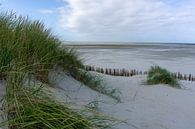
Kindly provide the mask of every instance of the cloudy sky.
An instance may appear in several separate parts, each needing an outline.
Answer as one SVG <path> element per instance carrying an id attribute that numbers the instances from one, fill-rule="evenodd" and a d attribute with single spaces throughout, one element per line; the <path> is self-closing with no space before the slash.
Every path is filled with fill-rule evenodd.
<path id="1" fill-rule="evenodd" d="M 64 40 L 71 41 L 97 41 L 134 42 L 168 42 L 195 43 L 195 0 L 0 0 L 0 2 L 3 4 L 0 6 L 1 10 L 12 10 L 18 13 L 18 14 L 27 15 L 32 19 L 39 19 L 45 23 L 49 27 L 53 29 L 54 33 Z"/>

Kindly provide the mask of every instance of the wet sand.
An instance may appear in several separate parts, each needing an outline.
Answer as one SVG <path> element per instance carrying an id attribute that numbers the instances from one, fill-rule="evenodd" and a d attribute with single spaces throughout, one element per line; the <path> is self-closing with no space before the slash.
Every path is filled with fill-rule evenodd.
<path id="1" fill-rule="evenodd" d="M 115 68 L 136 69 L 142 71 L 144 71 L 148 70 L 151 66 L 155 65 L 159 65 L 162 67 L 166 68 L 172 72 L 180 72 L 186 74 L 191 74 L 195 75 L 195 68 L 194 70 L 195 62 L 195 45 L 191 45 L 171 44 L 142 44 L 136 45 L 132 44 L 134 45 L 102 45 L 98 46 L 94 45 L 85 45 L 77 47 L 76 47 L 79 53 L 79 56 L 83 59 L 85 64 L 88 65 L 96 66 L 106 68 Z"/>

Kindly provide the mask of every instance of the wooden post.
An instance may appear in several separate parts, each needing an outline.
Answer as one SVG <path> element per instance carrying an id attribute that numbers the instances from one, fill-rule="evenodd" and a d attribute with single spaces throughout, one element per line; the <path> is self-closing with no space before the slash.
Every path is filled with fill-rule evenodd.
<path id="1" fill-rule="evenodd" d="M 106 67 L 105 72 L 105 74 L 108 74 L 108 71 Z"/>
<path id="2" fill-rule="evenodd" d="M 99 74 L 101 71 L 99 66 L 98 69 Z"/>
<path id="3" fill-rule="evenodd" d="M 124 68 L 123 71 L 123 76 L 126 76 L 126 72 Z"/>
<path id="4" fill-rule="evenodd" d="M 188 80 L 191 81 L 192 79 L 192 75 L 190 73 L 189 76 Z"/>
<path id="5" fill-rule="evenodd" d="M 130 76 L 133 76 L 133 70 L 130 71 Z"/>
<path id="6" fill-rule="evenodd" d="M 121 69 L 119 69 L 119 76 L 121 76 Z"/>
<path id="7" fill-rule="evenodd" d="M 185 73 L 184 76 L 184 80 L 187 80 L 187 77 Z"/>
<path id="8" fill-rule="evenodd" d="M 101 73 L 104 73 L 104 69 L 102 67 L 101 69 Z"/>
<path id="9" fill-rule="evenodd" d="M 178 72 L 177 77 L 177 79 L 180 79 L 180 72 Z"/>
<path id="10" fill-rule="evenodd" d="M 119 69 L 117 69 L 117 71 L 116 75 L 119 76 Z"/>
<path id="11" fill-rule="evenodd" d="M 111 75 L 111 68 L 109 68 L 109 75 Z"/>
<path id="12" fill-rule="evenodd" d="M 181 73 L 180 80 L 183 80 L 183 75 Z"/>
<path id="13" fill-rule="evenodd" d="M 124 73 L 125 71 L 125 77 L 127 77 L 127 70 L 125 69 Z"/>
<path id="14" fill-rule="evenodd" d="M 113 72 L 114 76 L 116 76 L 116 71 L 114 67 L 114 74 Z"/>
<path id="15" fill-rule="evenodd" d="M 136 75 L 136 70 L 134 68 L 133 72 L 134 74 L 132 75 Z"/>
<path id="16" fill-rule="evenodd" d="M 111 73 L 111 75 L 114 76 L 114 72 L 112 68 Z"/>
<path id="17" fill-rule="evenodd" d="M 130 73 L 129 75 L 129 70 L 127 70 L 127 77 L 129 77 Z"/>
<path id="18" fill-rule="evenodd" d="M 177 73 L 174 73 L 174 78 L 177 79 Z"/>

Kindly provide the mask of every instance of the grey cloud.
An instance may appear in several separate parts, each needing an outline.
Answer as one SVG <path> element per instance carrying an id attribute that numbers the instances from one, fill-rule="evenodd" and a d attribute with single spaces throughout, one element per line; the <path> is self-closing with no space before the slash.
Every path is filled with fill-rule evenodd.
<path id="1" fill-rule="evenodd" d="M 84 39 L 91 37 L 93 39 L 97 39 L 102 36 L 103 37 L 108 38 L 116 36 L 120 39 L 120 35 L 124 39 L 128 38 L 131 35 L 144 33 L 151 32 L 151 34 L 155 33 L 157 30 L 162 32 L 172 30 L 176 30 L 181 27 L 182 30 L 190 26 L 187 24 L 191 24 L 195 25 L 193 22 L 195 22 L 195 3 L 190 0 L 185 1 L 184 4 L 177 5 L 178 9 L 173 3 L 175 0 L 171 0 L 169 3 L 164 0 L 103 0 L 65 0 L 70 5 L 63 7 L 59 8 L 60 18 L 59 22 L 62 27 L 71 31 L 78 35 Z M 128 37 L 123 37 L 127 35 Z"/>

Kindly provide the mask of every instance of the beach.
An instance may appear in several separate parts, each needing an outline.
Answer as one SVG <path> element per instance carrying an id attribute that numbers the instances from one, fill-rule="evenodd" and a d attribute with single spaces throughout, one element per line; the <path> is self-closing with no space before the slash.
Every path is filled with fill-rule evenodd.
<path id="1" fill-rule="evenodd" d="M 92 89 L 86 85 L 72 77 L 70 74 L 65 73 L 62 69 L 51 70 L 49 74 L 49 84 L 53 86 L 42 88 L 52 93 L 54 99 L 62 103 L 71 103 L 73 109 L 81 110 L 83 107 L 92 108 L 100 113 L 113 118 L 118 122 L 111 126 L 112 129 L 195 129 L 195 82 L 185 81 L 179 81 L 181 88 L 174 88 L 164 84 L 152 85 L 146 85 L 147 75 L 138 75 L 131 77 L 121 77 L 106 75 L 94 72 L 88 72 L 92 75 L 101 78 L 101 83 L 107 90 L 107 88 L 119 91 L 120 102 L 107 95 L 101 93 Z M 146 70 L 153 64 L 163 66 L 173 72 L 178 71 L 188 74 L 189 73 L 195 73 L 193 66 L 195 62 L 193 54 L 195 47 L 178 45 L 175 47 L 168 45 L 146 45 L 142 46 L 137 45 L 131 46 L 132 45 L 118 47 L 114 46 L 114 47 L 108 45 L 107 47 L 101 46 L 102 47 L 97 46 L 77 48 L 80 55 L 85 60 L 85 64 L 94 66 L 98 66 L 108 68 L 120 68 Z M 1 99 L 5 96 L 5 83 L 1 80 L 0 85 L 1 90 L 0 95 Z"/>
<path id="2" fill-rule="evenodd" d="M 37 10 L 37 4 L 34 5 L 33 9 L 29 7 L 34 3 L 30 2 L 29 6 L 24 1 L 23 3 L 31 12 L 49 14 L 47 18 L 44 15 L 39 15 L 41 20 L 36 20 L 36 15 L 25 16 L 19 11 L 19 15 L 13 11 L 3 11 L 4 6 L 0 15 L 0 115 L 0 129 L 195 129 L 195 54 L 195 48 L 194 39 L 189 37 L 191 33 L 185 33 L 186 36 L 183 37 L 183 29 L 191 26 L 181 26 L 180 30 L 175 29 L 168 26 L 164 29 L 163 25 L 171 25 L 183 17 L 192 16 L 182 11 L 175 14 L 176 10 L 170 15 L 171 8 L 165 8 L 166 10 L 160 18 L 158 13 L 152 13 L 159 7 L 164 9 L 165 5 L 161 0 L 153 5 L 151 1 L 139 0 L 134 3 L 142 5 L 133 9 L 134 5 L 133 1 L 122 6 L 121 0 L 116 3 L 113 1 L 99 1 L 94 4 L 89 1 L 57 1 L 64 4 L 53 8 L 54 2 L 50 8 L 48 3 L 42 5 L 47 5 L 46 10 Z M 156 19 L 164 21 L 162 25 L 163 30 L 159 29 L 153 27 L 159 24 L 154 25 Z M 86 11 L 87 14 L 100 15 L 100 18 L 96 18 L 88 16 L 84 18 Z M 126 20 L 119 16 L 121 9 L 128 9 L 120 16 L 129 18 Z M 57 35 L 49 26 L 55 26 L 55 29 L 63 35 Z M 92 4 L 94 8 L 102 6 L 98 11 L 94 11 L 89 8 Z M 112 5 L 116 11 L 103 10 Z M 145 26 L 149 27 L 150 25 L 155 31 L 151 33 Z M 143 10 L 148 15 L 142 15 L 138 10 Z M 63 18 L 56 20 L 51 14 L 55 14 L 56 17 Z M 152 21 L 152 24 L 148 24 L 147 19 Z M 168 27 L 174 32 L 168 34 L 169 30 Z M 189 6 L 184 7 L 183 9 L 188 10 Z M 174 34 L 178 31 L 182 32 L 181 34 Z M 140 20 L 145 22 L 143 27 Z M 72 9 L 74 4 L 79 5 Z M 117 17 L 112 19 L 112 14 Z M 11 8 L 19 4 L 15 3 Z M 137 17 L 131 14 L 136 13 Z M 53 20 L 49 20 L 48 18 L 54 18 Z M 165 21 L 169 19 L 171 23 Z M 136 25 L 131 24 L 135 21 Z M 117 6 L 111 4 L 114 2 Z M 51 21 L 56 22 L 53 25 Z M 56 25 L 57 22 L 60 26 Z"/>
<path id="3" fill-rule="evenodd" d="M 130 69 L 135 69 L 139 71 L 147 71 L 150 67 L 154 65 L 158 65 L 167 69 L 172 72 L 180 72 L 184 74 L 195 74 L 195 68 L 194 70 L 195 62 L 195 45 L 171 44 L 134 44 L 128 43 L 130 44 L 116 45 L 84 45 L 72 46 L 73 48 L 77 48 L 79 54 L 84 61 L 85 64 L 88 65 L 106 68 L 118 68 L 123 69 L 121 68 Z"/>
<path id="4" fill-rule="evenodd" d="M 100 74 L 93 72 L 91 73 L 102 77 L 104 81 L 103 82 L 107 87 L 116 88 L 121 91 L 121 102 L 118 102 L 109 97 L 99 93 L 85 86 L 71 77 L 64 74 L 56 74 L 51 75 L 56 77 L 55 84 L 56 88 L 51 90 L 55 93 L 57 98 L 63 102 L 72 102 L 77 104 L 81 106 L 87 105 L 93 102 L 97 102 L 96 109 L 107 115 L 112 116 L 118 119 L 124 121 L 113 126 L 112 129 L 194 129 L 195 127 L 195 83 L 190 82 L 186 81 L 180 81 L 182 89 L 173 88 L 167 85 L 162 84 L 156 85 L 147 85 L 144 83 L 146 80 L 146 76 L 140 76 L 140 75 L 132 77 L 115 77 L 107 75 Z"/>
<path id="5" fill-rule="evenodd" d="M 112 129 L 194 129 L 195 127 L 195 83 L 187 81 L 179 81 L 182 87 L 181 89 L 173 88 L 167 85 L 162 84 L 154 85 L 145 85 L 146 75 L 139 75 L 131 77 L 115 77 L 107 75 L 100 74 L 95 72 L 91 72 L 91 74 L 101 77 L 103 80 L 102 84 L 107 87 L 120 90 L 121 103 L 109 97 L 91 89 L 63 72 L 50 72 L 50 80 L 52 83 L 53 87 L 45 88 L 53 94 L 55 99 L 63 103 L 72 103 L 74 108 L 80 109 L 95 102 L 95 110 L 105 115 L 115 118 L 119 121 L 117 124 L 112 126 Z M 3 97 L 5 89 L 3 81 L 0 86 L 1 90 L 1 97 Z"/>
<path id="6" fill-rule="evenodd" d="M 96 105 L 97 110 L 114 117 L 123 121 L 123 122 L 113 126 L 116 129 L 194 129 L 195 127 L 195 88 L 195 83 L 188 81 L 178 81 L 182 89 L 173 88 L 168 85 L 163 84 L 153 85 L 146 85 L 147 75 L 139 75 L 131 77 L 119 77 L 106 75 L 94 72 L 90 72 L 94 75 L 101 77 L 105 86 L 110 88 L 117 89 L 121 92 L 121 102 L 118 102 L 109 97 L 92 90 L 77 81 L 66 75 L 62 75 L 54 76 L 62 79 L 57 79 L 55 84 L 60 88 L 54 91 L 58 99 L 67 98 L 63 95 L 68 96 L 69 99 L 61 100 L 67 102 L 73 102 L 81 106 L 94 102 L 99 102 Z M 194 66 L 195 64 L 195 45 L 163 44 L 151 45 L 126 45 L 119 46 L 108 45 L 76 46 L 80 55 L 85 61 L 85 65 L 98 66 L 105 68 L 121 68 L 143 70 L 148 70 L 153 65 L 158 65 L 168 69 L 170 72 L 180 72 L 186 74 L 195 74 Z"/>

